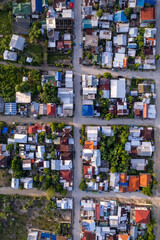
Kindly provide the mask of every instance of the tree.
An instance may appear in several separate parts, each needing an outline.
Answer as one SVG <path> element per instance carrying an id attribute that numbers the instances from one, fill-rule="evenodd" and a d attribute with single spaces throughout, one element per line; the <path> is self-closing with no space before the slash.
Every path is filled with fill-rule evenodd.
<path id="1" fill-rule="evenodd" d="M 37 86 L 37 91 L 40 93 L 42 89 L 40 85 Z"/>
<path id="2" fill-rule="evenodd" d="M 55 190 L 53 186 L 52 186 L 48 188 L 46 192 L 46 198 L 49 200 L 55 196 Z"/>
<path id="3" fill-rule="evenodd" d="M 60 99 L 56 96 L 58 95 L 58 91 L 57 88 L 50 83 L 46 84 L 43 85 L 43 90 L 40 94 L 39 100 L 41 101 L 39 102 L 46 103 L 51 103 L 60 104 Z"/>
<path id="4" fill-rule="evenodd" d="M 97 10 L 98 10 L 99 6 L 99 4 L 97 2 L 94 6 L 94 9 Z"/>
<path id="5" fill-rule="evenodd" d="M 21 159 L 16 156 L 15 156 L 12 161 L 11 165 L 11 169 L 13 172 L 13 177 L 16 178 L 21 178 L 23 175 L 22 167 L 22 163 Z"/>
<path id="6" fill-rule="evenodd" d="M 40 39 L 40 38 L 42 34 L 40 28 L 41 28 L 41 24 L 38 22 L 33 22 L 32 26 L 29 33 L 30 40 L 31 42 L 36 41 L 39 39 Z"/>
<path id="7" fill-rule="evenodd" d="M 89 52 L 87 55 L 87 59 L 91 59 L 92 57 L 92 56 Z"/>
<path id="8" fill-rule="evenodd" d="M 35 183 L 36 182 L 39 182 L 39 175 L 36 175 L 34 178 Z"/>
<path id="9" fill-rule="evenodd" d="M 103 75 L 104 79 L 105 78 L 111 79 L 112 77 L 111 73 L 105 72 Z"/>
<path id="10" fill-rule="evenodd" d="M 155 60 L 158 60 L 159 59 L 159 55 L 157 53 L 155 56 Z"/>
<path id="11" fill-rule="evenodd" d="M 43 157 L 45 160 L 47 158 L 47 154 L 48 153 L 44 152 Z"/>
<path id="12" fill-rule="evenodd" d="M 144 194 L 148 196 L 151 196 L 152 194 L 152 189 L 151 184 L 146 187 L 143 187 L 142 192 Z"/>
<path id="13" fill-rule="evenodd" d="M 83 178 L 79 186 L 79 188 L 83 191 L 85 191 L 87 189 L 87 185 L 85 179 Z"/>
<path id="14" fill-rule="evenodd" d="M 108 112 L 105 116 L 107 121 L 111 120 L 114 116 L 113 114 L 109 113 Z"/>
<path id="15" fill-rule="evenodd" d="M 6 150 L 11 153 L 14 149 L 14 144 L 10 144 L 12 143 L 8 144 L 6 147 Z"/>
<path id="16" fill-rule="evenodd" d="M 132 12 L 131 8 L 125 8 L 124 10 L 125 16 L 126 14 L 127 19 L 130 19 Z"/>
<path id="17" fill-rule="evenodd" d="M 116 168 L 112 166 L 110 170 L 111 173 L 115 173 L 116 172 Z"/>
<path id="18" fill-rule="evenodd" d="M 51 159 L 55 159 L 55 157 L 56 159 L 55 154 L 53 150 L 50 155 L 51 157 Z"/>
<path id="19" fill-rule="evenodd" d="M 97 13 L 96 13 L 99 18 L 101 18 L 103 14 L 103 13 L 102 9 L 98 9 Z"/>
<path id="20" fill-rule="evenodd" d="M 41 175 L 39 176 L 39 180 L 42 184 L 45 178 L 43 175 Z"/>

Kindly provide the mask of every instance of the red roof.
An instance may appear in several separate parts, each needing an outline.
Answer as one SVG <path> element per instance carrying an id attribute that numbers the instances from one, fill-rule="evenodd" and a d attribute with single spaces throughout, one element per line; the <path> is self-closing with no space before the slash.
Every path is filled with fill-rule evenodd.
<path id="1" fill-rule="evenodd" d="M 155 8 L 151 7 L 153 8 L 145 8 L 141 10 L 141 19 L 142 21 L 149 20 L 155 20 Z"/>
<path id="2" fill-rule="evenodd" d="M 63 49 L 64 47 L 63 41 L 58 41 L 57 45 L 57 49 Z"/>
<path id="3" fill-rule="evenodd" d="M 65 181 L 70 182 L 72 179 L 72 171 L 66 170 L 61 170 L 60 173 L 60 177 L 61 175 L 62 179 L 67 180 Z"/>
<path id="4" fill-rule="evenodd" d="M 138 176 L 129 176 L 129 184 L 128 191 L 130 192 L 134 192 L 138 190 L 139 190 L 140 181 L 140 177 Z"/>
<path id="5" fill-rule="evenodd" d="M 85 175 L 89 175 L 88 170 L 88 169 L 92 168 L 92 175 L 94 175 L 94 169 L 96 169 L 92 166 L 84 166 L 83 169 L 83 174 Z"/>
<path id="6" fill-rule="evenodd" d="M 95 207 L 95 216 L 96 220 L 98 220 L 99 222 L 100 218 L 100 205 L 97 204 Z"/>
<path id="7" fill-rule="evenodd" d="M 50 103 L 48 104 L 47 105 L 47 116 L 55 116 L 55 111 L 56 107 L 55 103 Z"/>
<path id="8" fill-rule="evenodd" d="M 136 223 L 144 223 L 149 224 L 150 222 L 150 210 L 136 210 Z"/>
<path id="9" fill-rule="evenodd" d="M 90 232 L 88 231 L 84 231 L 84 234 L 82 238 L 80 239 L 83 240 L 95 240 L 96 238 L 96 237 L 95 233 Z"/>
<path id="10" fill-rule="evenodd" d="M 74 7 L 74 3 L 72 2 L 70 2 L 70 8 L 72 9 Z"/>
<path id="11" fill-rule="evenodd" d="M 38 130 L 42 130 L 42 126 L 39 124 L 34 125 L 28 126 L 28 134 L 35 133 L 33 134 L 37 133 Z"/>

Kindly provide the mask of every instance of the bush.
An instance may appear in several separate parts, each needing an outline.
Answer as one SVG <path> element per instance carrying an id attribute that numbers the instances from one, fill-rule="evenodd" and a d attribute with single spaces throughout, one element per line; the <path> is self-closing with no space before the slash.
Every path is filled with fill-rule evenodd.
<path id="1" fill-rule="evenodd" d="M 113 114 L 109 113 L 107 113 L 106 116 L 105 116 L 107 121 L 111 120 L 114 116 Z"/>
<path id="2" fill-rule="evenodd" d="M 103 13 L 102 9 L 99 9 L 96 14 L 97 14 L 98 17 L 101 18 L 103 14 Z"/>
<path id="3" fill-rule="evenodd" d="M 92 57 L 92 56 L 89 52 L 87 55 L 87 59 L 91 59 Z"/>
<path id="4" fill-rule="evenodd" d="M 151 196 L 152 194 L 152 189 L 151 184 L 146 187 L 143 187 L 142 192 L 144 194 L 148 196 Z"/>
<path id="5" fill-rule="evenodd" d="M 55 188 L 54 190 L 53 186 L 52 186 L 48 188 L 46 192 L 46 198 L 49 200 L 55 196 Z"/>
<path id="6" fill-rule="evenodd" d="M 6 150 L 11 153 L 14 149 L 14 144 L 9 144 L 6 146 Z"/>
<path id="7" fill-rule="evenodd" d="M 79 188 L 83 191 L 85 191 L 87 189 L 87 185 L 85 179 L 82 179 L 81 184 L 80 182 Z"/>
<path id="8" fill-rule="evenodd" d="M 39 39 L 40 39 L 40 38 L 42 35 L 40 28 L 41 28 L 41 24 L 38 22 L 33 22 L 32 26 L 29 33 L 30 40 L 31 42 L 36 41 Z"/>
<path id="9" fill-rule="evenodd" d="M 104 79 L 105 78 L 111 79 L 112 77 L 111 73 L 105 72 L 103 75 Z"/>
<path id="10" fill-rule="evenodd" d="M 158 60 L 159 59 L 159 55 L 157 53 L 155 56 L 155 60 Z"/>

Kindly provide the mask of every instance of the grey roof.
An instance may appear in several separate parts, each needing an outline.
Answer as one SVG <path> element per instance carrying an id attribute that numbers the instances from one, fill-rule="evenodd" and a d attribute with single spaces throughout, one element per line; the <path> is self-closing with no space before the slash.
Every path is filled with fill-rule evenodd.
<path id="1" fill-rule="evenodd" d="M 17 113 L 17 104 L 15 103 L 5 103 L 5 115 L 16 115 Z"/>
<path id="2" fill-rule="evenodd" d="M 17 61 L 17 53 L 15 52 L 10 51 L 6 50 L 5 50 L 3 54 L 3 58 L 4 60 L 13 61 Z"/>
<path id="3" fill-rule="evenodd" d="M 9 45 L 11 50 L 12 48 L 14 51 L 14 49 L 18 50 L 23 51 L 25 42 L 25 38 L 21 37 L 17 35 L 13 34 L 12 37 L 12 38 Z"/>

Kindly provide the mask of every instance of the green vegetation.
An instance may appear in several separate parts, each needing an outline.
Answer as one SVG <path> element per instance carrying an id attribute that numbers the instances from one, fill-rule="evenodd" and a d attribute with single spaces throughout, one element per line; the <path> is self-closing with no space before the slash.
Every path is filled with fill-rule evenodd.
<path id="1" fill-rule="evenodd" d="M 155 60 L 158 60 L 159 59 L 159 55 L 157 53 L 155 56 Z"/>
<path id="2" fill-rule="evenodd" d="M 124 10 L 125 16 L 126 14 L 127 19 L 130 19 L 132 13 L 132 9 L 130 8 L 125 8 Z"/>
<path id="3" fill-rule="evenodd" d="M 57 97 L 58 93 L 58 91 L 57 87 L 56 87 L 49 83 L 50 84 L 44 84 L 43 87 L 41 94 L 40 92 L 40 96 L 39 98 L 40 102 L 45 103 L 54 103 L 58 104 L 60 103 L 60 99 Z"/>
<path id="4" fill-rule="evenodd" d="M 105 72 L 103 75 L 104 78 L 108 79 L 112 79 L 112 77 L 111 73 Z"/>
<path id="5" fill-rule="evenodd" d="M 33 22 L 32 26 L 30 30 L 29 36 L 30 38 L 30 42 L 36 41 L 36 42 L 41 38 L 42 34 L 40 29 L 41 27 L 41 23 L 37 22 Z"/>
<path id="6" fill-rule="evenodd" d="M 104 98 L 102 97 L 103 93 L 102 90 L 99 90 L 98 93 L 97 98 L 98 96 L 98 101 L 101 111 L 101 117 L 103 118 L 107 117 L 105 118 L 109 118 L 106 116 L 110 116 L 109 117 L 111 116 L 107 115 L 108 113 L 109 108 L 109 104 L 110 100 L 106 98 Z"/>
<path id="7" fill-rule="evenodd" d="M 1 239 L 6 240 L 27 240 L 28 228 L 35 228 L 53 232 L 63 236 L 69 236 L 71 233 L 70 223 L 69 225 L 67 221 L 71 219 L 71 214 L 69 210 L 62 211 L 56 209 L 56 204 L 55 200 L 53 201 L 49 201 L 44 198 L 32 198 L 24 196 L 10 196 L 0 195 L 0 223 Z"/>
<path id="8" fill-rule="evenodd" d="M 139 236 L 138 235 L 137 240 L 155 240 L 154 229 L 154 228 L 156 224 L 155 220 L 152 218 L 151 219 L 150 224 L 147 224 L 147 228 L 145 232 L 145 235 L 143 236 Z"/>
<path id="9" fill-rule="evenodd" d="M 96 13 L 99 18 L 101 18 L 103 14 L 103 13 L 102 9 L 98 9 L 97 13 Z"/>
<path id="10" fill-rule="evenodd" d="M 85 179 L 83 178 L 79 186 L 79 188 L 83 191 L 85 191 L 87 189 L 87 185 Z"/>
<path id="11" fill-rule="evenodd" d="M 14 149 L 14 144 L 9 144 L 6 146 L 6 150 L 11 153 Z"/>
<path id="12" fill-rule="evenodd" d="M 3 97 L 5 102 L 14 102 L 15 100 L 15 94 L 17 90 L 21 90 L 22 92 L 29 91 L 31 92 L 33 99 L 38 93 L 37 86 L 41 84 L 41 76 L 39 71 L 37 70 L 28 70 L 22 67 L 20 68 L 16 68 L 16 67 L 12 65 L 8 66 L 4 65 L 0 65 L 0 97 Z M 28 81 L 26 82 L 22 82 L 23 75 L 24 76 L 28 76 Z"/>
<path id="13" fill-rule="evenodd" d="M 47 63 L 50 65 L 57 65 L 57 64 L 59 65 L 57 66 L 64 67 L 65 63 L 64 62 L 65 60 L 69 60 L 70 59 L 71 61 L 71 54 L 66 54 L 62 53 L 56 54 L 52 53 L 48 53 L 47 58 Z"/>
<path id="14" fill-rule="evenodd" d="M 50 125 L 51 131 L 53 132 L 57 130 L 62 130 L 65 126 L 65 124 L 63 123 L 57 123 L 51 122 Z"/>
<path id="15" fill-rule="evenodd" d="M 43 62 L 43 48 L 40 44 L 36 44 L 32 43 L 31 45 L 30 43 L 27 47 L 26 49 L 25 47 L 24 53 L 28 55 L 29 57 L 33 58 L 33 60 L 31 64 L 32 65 L 41 65 Z"/>
<path id="16" fill-rule="evenodd" d="M 130 158 L 125 150 L 125 144 L 127 141 L 129 133 L 129 126 L 113 126 L 114 136 L 110 137 L 106 137 L 105 135 L 102 135 L 100 143 L 100 147 L 101 155 L 102 159 L 103 159 L 109 162 L 110 166 L 112 172 L 123 172 L 127 173 L 129 166 L 129 162 Z"/>
<path id="17" fill-rule="evenodd" d="M 91 59 L 92 58 L 92 54 L 90 53 L 87 54 L 87 59 Z"/>
<path id="18" fill-rule="evenodd" d="M 13 172 L 13 177 L 16 178 L 21 178 L 23 175 L 22 165 L 22 161 L 21 158 L 20 158 L 16 156 L 15 156 L 12 161 L 11 168 L 11 169 Z"/>
<path id="19" fill-rule="evenodd" d="M 144 35 L 145 29 L 144 28 L 140 28 L 137 36 L 135 40 L 135 41 L 138 45 L 139 49 L 138 47 L 139 51 L 138 49 L 138 55 L 144 60 L 145 59 L 144 48 Z"/>

